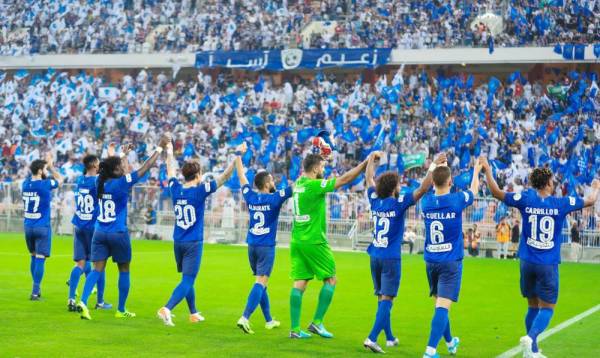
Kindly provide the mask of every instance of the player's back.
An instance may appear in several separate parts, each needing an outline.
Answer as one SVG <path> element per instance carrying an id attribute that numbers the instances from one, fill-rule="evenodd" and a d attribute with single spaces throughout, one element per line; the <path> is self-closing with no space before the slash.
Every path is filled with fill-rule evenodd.
<path id="1" fill-rule="evenodd" d="M 530 189 L 519 193 L 506 193 L 504 201 L 508 205 L 518 208 L 522 216 L 522 229 L 519 250 L 519 259 L 538 264 L 560 264 L 560 247 L 563 241 L 562 232 L 566 215 L 573 211 L 583 209 L 584 201 L 578 197 L 557 197 L 551 196 L 543 198 L 534 190 Z"/>
<path id="2" fill-rule="evenodd" d="M 81 229 L 93 229 L 96 221 L 97 212 L 97 208 L 96 204 L 97 200 L 97 176 L 81 176 L 77 179 L 76 196 L 76 210 L 72 220 L 73 225 Z"/>
<path id="3" fill-rule="evenodd" d="M 274 246 L 276 243 L 276 237 L 279 213 L 283 204 L 292 194 L 292 188 L 290 187 L 278 191 L 274 193 L 261 193 L 252 190 L 249 185 L 245 185 L 242 189 L 242 193 L 247 204 L 250 218 L 248 234 L 247 235 L 247 242 L 249 245 L 262 246 Z"/>
<path id="4" fill-rule="evenodd" d="M 56 180 L 52 179 L 33 180 L 30 176 L 24 180 L 22 187 L 22 198 L 24 202 L 24 225 L 27 227 L 31 227 L 50 226 L 50 212 L 52 196 L 51 190 L 57 188 L 58 184 Z"/>
<path id="5" fill-rule="evenodd" d="M 367 192 L 371 209 L 371 215 L 374 227 L 374 235 L 373 240 L 367 250 L 370 256 L 385 259 L 399 259 L 401 256 L 401 247 L 403 239 L 405 220 L 404 221 L 405 212 L 410 206 L 414 204 L 413 193 L 402 194 L 397 197 L 378 198 L 375 188 L 370 187 Z"/>
<path id="6" fill-rule="evenodd" d="M 95 230 L 105 232 L 127 232 L 127 207 L 130 190 L 133 185 L 139 180 L 138 172 L 133 172 L 117 178 L 109 179 L 105 181 L 102 195 L 98 197 L 98 213 Z"/>
<path id="7" fill-rule="evenodd" d="M 427 194 L 422 200 L 422 214 L 424 218 L 426 239 L 424 257 L 425 261 L 430 262 L 441 262 L 461 260 L 464 255 L 464 248 L 462 228 L 462 213 L 465 208 L 473 203 L 473 194 L 469 191 L 462 191 L 438 196 L 433 193 Z"/>
<path id="8" fill-rule="evenodd" d="M 203 224 L 205 205 L 205 200 L 210 194 L 215 192 L 217 188 L 217 183 L 213 181 L 201 183 L 196 186 L 188 187 L 184 187 L 176 178 L 171 178 L 169 182 L 169 186 L 171 193 L 175 216 L 176 221 L 175 224 L 173 237 L 175 241 L 203 241 Z"/>

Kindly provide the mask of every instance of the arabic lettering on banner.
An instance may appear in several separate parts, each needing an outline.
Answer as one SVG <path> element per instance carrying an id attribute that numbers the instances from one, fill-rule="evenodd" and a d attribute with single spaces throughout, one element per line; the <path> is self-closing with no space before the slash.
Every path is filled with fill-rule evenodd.
<path id="1" fill-rule="evenodd" d="M 314 49 L 308 50 L 296 49 L 253 51 L 213 51 L 196 53 L 196 68 L 227 68 L 257 71 L 266 70 L 277 71 L 299 69 L 311 69 L 316 70 L 336 67 L 347 68 L 375 68 L 388 63 L 391 52 L 390 48 L 370 48 L 366 49 Z"/>

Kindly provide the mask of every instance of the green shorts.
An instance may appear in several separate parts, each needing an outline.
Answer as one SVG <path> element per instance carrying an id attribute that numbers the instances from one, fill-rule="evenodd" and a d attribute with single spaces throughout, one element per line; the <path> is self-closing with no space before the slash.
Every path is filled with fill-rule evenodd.
<path id="1" fill-rule="evenodd" d="M 332 251 L 327 243 L 321 244 L 313 244 L 291 243 L 290 247 L 291 263 L 291 278 L 294 280 L 312 280 L 315 276 L 319 280 L 324 280 L 335 276 L 336 271 L 335 262 Z"/>

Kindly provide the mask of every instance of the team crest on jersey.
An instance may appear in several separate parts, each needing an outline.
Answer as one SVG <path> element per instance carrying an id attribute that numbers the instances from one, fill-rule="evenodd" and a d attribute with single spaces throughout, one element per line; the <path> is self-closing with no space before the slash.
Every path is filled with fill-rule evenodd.
<path id="1" fill-rule="evenodd" d="M 575 206 L 576 205 L 576 201 L 575 197 L 571 197 L 570 195 L 569 200 L 569 202 L 571 206 Z"/>
<path id="2" fill-rule="evenodd" d="M 243 190 L 243 194 L 246 194 L 251 190 L 247 187 L 245 187 Z"/>
<path id="3" fill-rule="evenodd" d="M 402 203 L 404 200 L 404 195 L 399 195 L 398 200 L 398 202 Z"/>
<path id="4" fill-rule="evenodd" d="M 127 183 L 131 183 L 132 182 L 132 178 L 131 174 L 127 174 L 125 177 Z"/>
<path id="5" fill-rule="evenodd" d="M 321 182 L 320 186 L 323 188 L 325 188 L 327 185 L 327 180 L 323 179 Z"/>
<path id="6" fill-rule="evenodd" d="M 284 197 L 285 195 L 285 191 L 286 190 L 283 189 L 279 190 L 279 193 L 280 197 Z"/>
<path id="7" fill-rule="evenodd" d="M 521 198 L 521 193 L 518 193 L 514 195 L 514 199 L 515 201 L 519 201 Z"/>

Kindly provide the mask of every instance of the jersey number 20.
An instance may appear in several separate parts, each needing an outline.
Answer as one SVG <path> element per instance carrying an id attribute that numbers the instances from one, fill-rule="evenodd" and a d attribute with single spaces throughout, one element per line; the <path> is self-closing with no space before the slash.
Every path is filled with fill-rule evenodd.
<path id="1" fill-rule="evenodd" d="M 193 225 L 196 221 L 196 217 L 195 208 L 191 205 L 184 205 L 186 206 L 179 205 L 175 205 L 174 209 L 176 217 L 176 225 L 182 229 L 186 230 Z"/>

